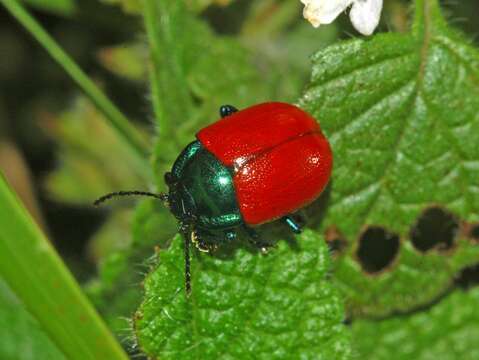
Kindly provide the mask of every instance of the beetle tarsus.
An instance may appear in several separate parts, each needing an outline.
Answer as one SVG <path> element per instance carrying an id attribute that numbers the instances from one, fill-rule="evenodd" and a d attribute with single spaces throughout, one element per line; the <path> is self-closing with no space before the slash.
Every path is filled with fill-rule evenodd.
<path id="1" fill-rule="evenodd" d="M 302 229 L 300 225 L 290 216 L 285 216 L 281 218 L 281 221 L 285 223 L 291 230 L 292 232 L 296 234 L 300 234 L 302 231 Z"/>
<path id="2" fill-rule="evenodd" d="M 238 111 L 239 110 L 235 107 L 231 105 L 222 105 L 219 110 L 220 116 L 223 118 L 232 114 Z"/>
<path id="3" fill-rule="evenodd" d="M 199 251 L 204 252 L 208 252 L 211 250 L 207 243 L 205 243 L 203 239 L 199 234 L 197 231 L 193 230 L 191 233 L 191 241 Z"/>
<path id="4" fill-rule="evenodd" d="M 205 240 L 206 238 L 214 236 L 212 234 L 208 233 L 201 232 L 194 230 L 191 237 L 192 242 L 199 251 L 204 252 L 210 252 L 215 251 L 218 247 L 216 243 L 212 243 Z"/>
<path id="5" fill-rule="evenodd" d="M 244 226 L 244 228 L 246 232 L 249 236 L 249 240 L 251 244 L 257 248 L 264 254 L 266 254 L 271 246 L 272 245 L 268 243 L 263 240 L 257 231 L 250 227 L 246 226 Z"/>

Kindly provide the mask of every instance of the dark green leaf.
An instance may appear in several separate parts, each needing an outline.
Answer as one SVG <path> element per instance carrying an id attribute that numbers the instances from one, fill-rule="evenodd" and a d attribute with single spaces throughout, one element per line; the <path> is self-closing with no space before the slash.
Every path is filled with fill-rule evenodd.
<path id="1" fill-rule="evenodd" d="M 296 251 L 282 241 L 267 257 L 241 248 L 228 255 L 220 253 L 213 256 L 196 254 L 193 258 L 193 292 L 189 301 L 185 300 L 181 238 L 176 237 L 169 249 L 159 250 L 159 265 L 145 280 L 145 297 L 135 319 L 135 327 L 140 347 L 151 357 L 168 358 L 278 358 L 287 356 L 322 357 L 326 359 L 349 357 L 349 338 L 341 323 L 343 317 L 341 301 L 329 283 L 328 272 L 328 251 L 321 238 L 310 232 L 297 239 L 300 247 Z M 226 37 L 215 36 L 206 25 L 191 16 L 182 1 L 170 2 L 147 1 L 145 21 L 152 53 L 152 95 L 159 135 L 155 153 L 155 170 L 158 184 L 163 185 L 163 174 L 183 146 L 194 138 L 194 134 L 201 126 L 218 118 L 218 109 L 221 104 L 230 103 L 240 108 L 259 102 L 281 98 L 280 81 L 271 81 L 270 73 L 257 69 L 253 64 L 254 59 L 238 42 Z"/>
<path id="2" fill-rule="evenodd" d="M 426 310 L 406 316 L 397 317 L 381 321 L 369 321 L 363 320 L 355 322 L 353 326 L 355 343 L 361 359 L 378 360 L 407 360 L 411 359 L 420 360 L 440 359 L 445 360 L 473 360 L 479 358 L 479 313 L 476 308 L 479 301 L 479 288 L 474 288 L 467 292 L 459 291 L 450 294 L 439 303 Z"/>
<path id="3" fill-rule="evenodd" d="M 183 286 L 184 279 L 182 238 L 177 236 L 168 250 L 160 250 L 158 254 L 158 265 L 145 279 L 145 298 L 135 318 L 135 327 L 140 347 L 151 357 L 165 359 L 195 359 L 200 358 L 223 359 L 253 358 L 258 359 L 300 358 L 313 359 L 349 359 L 349 337 L 342 324 L 343 316 L 342 302 L 332 285 L 328 276 L 330 259 L 327 246 L 322 239 L 309 230 L 298 237 L 296 249 L 283 240 L 266 255 L 240 248 L 221 258 L 196 252 L 192 260 L 193 291 L 190 297 L 186 298 Z"/>
<path id="4" fill-rule="evenodd" d="M 417 1 L 415 25 L 411 33 L 379 35 L 367 40 L 357 39 L 337 44 L 315 55 L 312 81 L 300 104 L 319 120 L 332 145 L 335 163 L 326 215 L 320 225 L 320 231 L 334 230 L 349 244 L 336 265 L 336 276 L 349 302 L 350 310 L 356 314 L 384 315 L 394 311 L 405 311 L 431 300 L 443 292 L 459 269 L 479 260 L 479 249 L 460 232 L 461 221 L 476 221 L 479 214 L 479 53 L 460 36 L 448 28 L 439 12 L 439 4 L 434 0 Z M 410 231 L 423 211 L 433 205 L 450 212 L 459 219 L 453 244 L 440 252 L 439 245 L 425 253 L 414 247 L 410 240 Z M 357 257 L 360 234 L 368 225 L 377 225 L 401 238 L 398 253 L 374 274 L 366 274 Z M 367 251 L 366 259 L 381 251 L 385 240 L 377 236 L 370 241 L 378 243 Z M 433 237 L 432 233 L 422 233 L 432 243 L 441 239 Z M 440 222 L 437 227 L 448 225 Z"/>

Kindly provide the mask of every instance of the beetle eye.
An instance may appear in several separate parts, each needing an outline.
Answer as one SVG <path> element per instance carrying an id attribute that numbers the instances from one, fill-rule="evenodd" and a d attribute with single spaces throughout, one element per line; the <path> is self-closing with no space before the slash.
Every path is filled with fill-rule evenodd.
<path id="1" fill-rule="evenodd" d="M 171 172 L 166 172 L 164 176 L 164 180 L 167 185 L 171 185 L 175 183 L 176 182 L 176 178 L 175 177 Z"/>

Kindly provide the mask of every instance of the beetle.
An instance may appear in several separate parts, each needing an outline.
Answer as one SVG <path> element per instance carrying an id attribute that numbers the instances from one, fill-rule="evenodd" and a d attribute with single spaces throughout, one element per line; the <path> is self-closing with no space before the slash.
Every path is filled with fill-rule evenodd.
<path id="1" fill-rule="evenodd" d="M 255 105 L 240 111 L 230 105 L 221 106 L 219 112 L 222 119 L 198 131 L 195 140 L 186 146 L 174 163 L 170 172 L 165 173 L 164 179 L 169 190 L 167 194 L 158 194 L 141 191 L 121 191 L 108 194 L 95 201 L 95 206 L 115 196 L 141 195 L 155 197 L 164 202 L 179 222 L 179 229 L 184 238 L 185 260 L 185 287 L 188 295 L 191 290 L 190 257 L 189 250 L 191 241 L 200 251 L 212 251 L 220 244 L 236 240 L 238 229 L 243 228 L 254 244 L 264 250 L 265 246 L 254 227 L 280 218 L 296 234 L 302 230 L 291 214 L 318 198 L 328 183 L 332 167 L 332 153 L 328 142 L 315 119 L 310 115 L 294 105 L 278 102 L 268 102 Z"/>

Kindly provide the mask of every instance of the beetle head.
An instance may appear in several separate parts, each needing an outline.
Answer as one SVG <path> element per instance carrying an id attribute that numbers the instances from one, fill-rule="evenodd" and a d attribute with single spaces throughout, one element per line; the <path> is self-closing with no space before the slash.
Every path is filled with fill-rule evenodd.
<path id="1" fill-rule="evenodd" d="M 169 189 L 168 198 L 169 206 L 170 210 L 175 217 L 182 223 L 189 224 L 194 224 L 196 219 L 196 208 L 195 203 L 193 198 L 186 187 L 171 173 L 167 172 L 164 177 L 166 183 Z"/>

